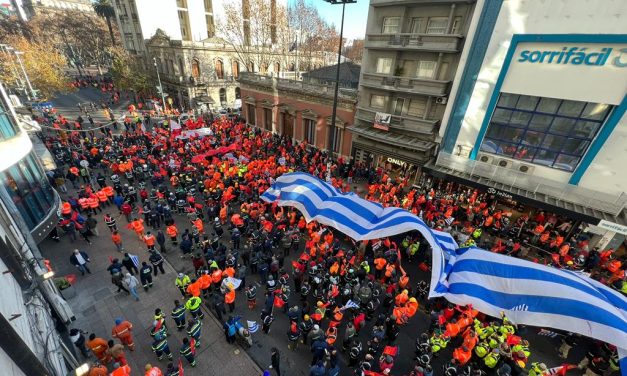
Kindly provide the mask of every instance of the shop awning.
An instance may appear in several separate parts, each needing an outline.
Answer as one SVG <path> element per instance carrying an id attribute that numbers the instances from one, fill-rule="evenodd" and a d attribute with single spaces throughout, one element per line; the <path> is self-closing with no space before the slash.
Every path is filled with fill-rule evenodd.
<path id="1" fill-rule="evenodd" d="M 386 157 L 396 159 L 418 166 L 422 166 L 428 161 L 429 155 L 427 154 L 418 153 L 414 151 L 396 147 L 389 146 L 385 144 L 371 140 L 362 138 L 353 139 L 353 147 L 376 155 L 382 155 Z"/>
<path id="2" fill-rule="evenodd" d="M 423 168 L 436 177 L 456 182 L 471 187 L 483 190 L 502 198 L 509 199 L 534 207 L 547 210 L 560 215 L 587 223 L 596 225 L 602 222 L 605 223 L 615 224 L 619 226 L 627 226 L 627 217 L 624 209 L 617 215 L 607 211 L 592 207 L 582 202 L 572 202 L 546 192 L 536 192 L 519 187 L 509 185 L 484 177 L 461 171 L 448 167 L 440 165 L 431 161 L 423 167 Z"/>

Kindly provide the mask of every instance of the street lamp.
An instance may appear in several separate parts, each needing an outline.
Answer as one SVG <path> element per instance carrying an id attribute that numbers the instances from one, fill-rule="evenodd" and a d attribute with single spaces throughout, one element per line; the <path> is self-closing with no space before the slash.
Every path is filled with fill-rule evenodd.
<path id="1" fill-rule="evenodd" d="M 339 42 L 336 77 L 333 106 L 332 114 L 331 125 L 329 132 L 329 146 L 331 150 L 331 155 L 334 151 L 333 149 L 335 141 L 336 116 L 337 112 L 337 106 L 339 90 L 340 68 L 342 48 L 343 38 L 343 29 L 344 23 L 345 5 L 347 4 L 356 3 L 358 0 L 323 0 L 333 5 L 342 4 L 342 12 Z"/>
<path id="2" fill-rule="evenodd" d="M 165 114 L 166 105 L 163 88 L 160 78 L 159 70 L 158 67 L 156 57 L 153 57 L 153 62 L 156 70 L 159 86 L 159 90 L 161 95 L 163 107 L 163 111 Z"/>
<path id="3" fill-rule="evenodd" d="M 15 50 L 14 52 L 16 56 L 20 66 L 23 74 L 24 74 L 25 79 L 33 100 L 37 100 L 37 96 L 32 86 L 28 76 L 21 59 L 20 56 L 24 54 L 24 52 Z"/>

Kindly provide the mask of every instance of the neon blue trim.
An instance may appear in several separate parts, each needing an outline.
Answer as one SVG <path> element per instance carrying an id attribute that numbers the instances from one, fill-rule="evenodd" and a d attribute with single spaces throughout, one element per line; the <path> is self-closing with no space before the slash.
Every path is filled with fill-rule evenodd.
<path id="1" fill-rule="evenodd" d="M 453 153 L 457 138 L 461 129 L 466 111 L 481 67 L 502 5 L 503 0 L 486 0 L 480 15 L 477 28 L 472 42 L 464 47 L 470 49 L 468 57 L 460 80 L 460 84 L 454 99 L 451 116 L 447 124 L 441 145 L 441 151 L 448 153 Z"/>
<path id="2" fill-rule="evenodd" d="M 505 78 L 518 43 L 528 42 L 551 43 L 610 43 L 614 44 L 627 43 L 627 34 L 515 34 L 513 36 L 500 73 L 494 86 L 486 112 L 473 149 L 470 154 L 470 159 L 476 159 L 477 155 L 486 132 L 500 93 L 503 82 Z M 591 161 L 591 159 L 586 166 L 582 160 L 575 171 L 579 171 L 581 165 L 583 169 L 580 173 L 582 176 Z M 585 161 L 592 147 L 591 147 L 584 157 Z M 600 150 L 602 144 L 597 146 Z M 608 138 L 600 140 L 603 142 Z"/>
<path id="3" fill-rule="evenodd" d="M 626 95 L 619 106 L 614 109 L 601 129 L 599 133 L 588 149 L 588 150 L 569 179 L 569 184 L 577 185 L 601 149 L 604 144 L 625 114 L 627 110 L 627 95 Z"/>

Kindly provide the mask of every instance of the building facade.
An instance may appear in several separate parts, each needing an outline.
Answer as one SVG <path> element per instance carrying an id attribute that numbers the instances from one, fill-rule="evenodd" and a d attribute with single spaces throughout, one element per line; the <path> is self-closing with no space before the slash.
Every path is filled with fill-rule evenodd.
<path id="1" fill-rule="evenodd" d="M 331 151 L 337 156 L 350 157 L 352 136 L 346 129 L 354 123 L 357 98 L 356 91 L 343 89 L 339 92 L 334 141 L 334 145 L 329 145 L 329 134 L 333 105 L 334 85 L 313 84 L 300 81 L 248 73 L 241 73 L 238 79 L 241 89 L 243 113 L 247 123 L 267 131 L 287 136 L 299 142 L 305 141 L 309 144 L 323 150 Z"/>
<path id="2" fill-rule="evenodd" d="M 47 270 L 40 265 L 42 259 L 37 244 L 56 224 L 59 197 L 48 182 L 40 163 L 32 151 L 32 144 L 24 131 L 20 130 L 4 89 L 0 83 L 0 152 L 2 156 L 0 166 L 0 267 L 3 271 L 0 286 L 0 329 L 3 334 L 0 340 L 0 367 L 5 375 L 67 375 L 69 365 L 75 367 L 78 363 L 64 345 L 56 328 L 57 324 L 69 323 L 73 318 L 73 313 L 59 293 L 51 279 L 43 279 Z"/>
<path id="3" fill-rule="evenodd" d="M 624 164 L 627 159 L 627 117 L 627 30 L 623 21 L 624 1 L 603 2 L 603 12 L 598 12 L 600 3 L 581 0 L 570 1 L 566 10 L 561 2 L 531 2 L 507 0 L 486 0 L 478 3 L 463 57 L 464 65 L 457 72 L 450 102 L 443 119 L 441 151 L 436 162 L 430 168 L 449 177 L 466 180 L 469 184 L 480 185 L 538 206 L 548 206 L 594 226 L 594 231 L 605 239 L 625 239 L 627 232 L 625 210 L 627 185 Z"/>
<path id="4" fill-rule="evenodd" d="M 383 165 L 391 161 L 401 165 L 409 164 L 419 168 L 423 165 L 436 153 L 440 123 L 445 111 L 452 81 L 457 69 L 475 7 L 475 1 L 425 1 L 371 0 L 368 16 L 359 90 L 359 100 L 355 125 L 349 128 L 353 136 L 353 154 L 356 160 L 366 161 L 373 166 Z"/>
<path id="5" fill-rule="evenodd" d="M 19 214 L 23 218 L 26 228 L 38 242 L 44 239 L 56 225 L 59 217 L 60 200 L 59 196 L 50 183 L 39 160 L 33 150 L 33 145 L 27 133 L 20 128 L 16 120 L 16 115 L 3 88 L 0 88 L 0 155 L 4 156 L 0 160 L 0 197 L 11 213 Z"/>

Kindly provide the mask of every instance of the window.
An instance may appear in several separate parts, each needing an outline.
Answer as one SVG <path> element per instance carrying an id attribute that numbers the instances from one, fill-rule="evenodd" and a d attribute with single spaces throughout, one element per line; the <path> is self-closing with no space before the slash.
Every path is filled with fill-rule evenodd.
<path id="1" fill-rule="evenodd" d="M 265 108 L 263 109 L 264 115 L 264 129 L 269 130 L 267 131 L 272 131 L 272 110 L 269 108 Z"/>
<path id="2" fill-rule="evenodd" d="M 34 156 L 30 154 L 28 156 L 17 163 L 0 174 L 0 181 L 5 187 L 13 202 L 26 223 L 27 227 L 31 230 L 35 228 L 48 214 L 51 209 L 55 199 L 54 191 L 43 171 L 36 161 Z"/>
<path id="3" fill-rule="evenodd" d="M 429 18 L 426 31 L 427 34 L 445 34 L 446 32 L 448 21 L 447 17 L 431 17 L 433 18 Z"/>
<path id="4" fill-rule="evenodd" d="M 423 117 L 426 110 L 427 101 L 427 98 L 411 98 L 407 112 L 408 116 L 409 115 L 417 117 Z"/>
<path id="5" fill-rule="evenodd" d="M 241 99 L 241 91 L 240 87 L 236 87 L 235 90 L 235 99 Z"/>
<path id="6" fill-rule="evenodd" d="M 248 73 L 249 72 L 254 73 L 255 69 L 255 66 L 253 62 L 251 60 L 247 66 Z"/>
<path id="7" fill-rule="evenodd" d="M 315 144 L 316 125 L 316 121 L 312 119 L 305 119 L 303 120 L 304 126 L 304 139 L 310 144 Z"/>
<path id="8" fill-rule="evenodd" d="M 394 108 L 393 114 L 396 115 L 402 115 L 403 107 L 404 107 L 405 99 L 403 98 L 396 98 Z"/>
<path id="9" fill-rule="evenodd" d="M 395 34 L 399 32 L 400 24 L 400 17 L 384 17 L 383 22 L 382 34 Z"/>
<path id="10" fill-rule="evenodd" d="M 0 101 L 0 140 L 3 140 L 14 137 L 18 132 L 18 128 L 12 123 L 10 118 L 11 114 L 9 113 L 8 109 L 5 109 L 4 101 Z"/>
<path id="11" fill-rule="evenodd" d="M 199 62 L 197 59 L 193 59 L 192 62 L 192 76 L 197 79 L 200 77 L 200 67 Z"/>
<path id="12" fill-rule="evenodd" d="M 191 35 L 190 28 L 189 15 L 187 9 L 182 10 L 180 9 L 179 8 L 178 13 L 180 24 L 180 29 L 182 37 L 182 39 L 187 41 L 191 41 Z"/>
<path id="13" fill-rule="evenodd" d="M 235 59 L 232 63 L 232 73 L 233 77 L 237 79 L 239 76 L 239 62 L 236 60 Z"/>
<path id="14" fill-rule="evenodd" d="M 450 34 L 460 34 L 461 24 L 461 17 L 455 17 L 452 25 Z"/>
<path id="15" fill-rule="evenodd" d="M 414 34 L 418 34 L 422 32 L 423 24 L 423 18 L 418 18 L 416 17 L 411 19 L 410 33 Z"/>
<path id="16" fill-rule="evenodd" d="M 215 34 L 215 25 L 213 15 L 209 13 L 205 13 L 205 20 L 207 29 L 207 33 L 209 38 L 214 36 Z"/>
<path id="17" fill-rule="evenodd" d="M 430 79 L 434 78 L 435 69 L 436 63 L 435 61 L 420 61 L 418 67 L 416 75 L 421 78 L 426 78 Z"/>
<path id="18" fill-rule="evenodd" d="M 279 72 L 280 74 L 280 67 L 281 67 L 279 62 L 275 62 L 274 66 L 274 70 L 277 74 L 277 76 Z"/>
<path id="19" fill-rule="evenodd" d="M 610 105 L 549 98 L 545 98 L 505 93 L 501 93 L 490 122 L 488 130 L 481 146 L 482 151 L 571 172 L 573 171 L 587 150 L 610 111 Z"/>
<path id="20" fill-rule="evenodd" d="M 386 97 L 381 95 L 377 95 L 373 94 L 370 99 L 370 107 L 383 110 L 385 107 Z"/>
<path id="21" fill-rule="evenodd" d="M 248 118 L 247 119 L 247 123 L 252 125 L 256 125 L 256 107 L 252 104 L 248 104 L 246 105 L 247 109 L 247 114 Z"/>
<path id="22" fill-rule="evenodd" d="M 223 107 L 227 107 L 227 102 L 226 89 L 224 88 L 220 88 L 219 92 L 220 102 Z"/>
<path id="23" fill-rule="evenodd" d="M 217 59 L 215 63 L 215 68 L 216 78 L 220 80 L 224 79 L 224 65 L 222 61 L 222 60 Z"/>
<path id="24" fill-rule="evenodd" d="M 392 58 L 378 58 L 377 61 L 376 73 L 389 74 L 391 73 L 392 62 Z"/>

